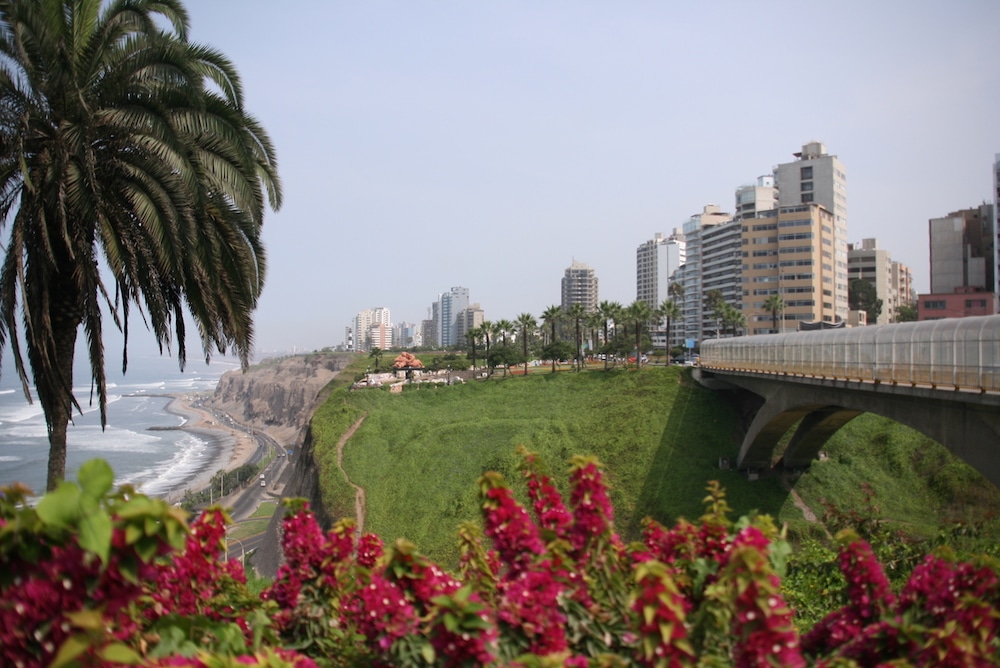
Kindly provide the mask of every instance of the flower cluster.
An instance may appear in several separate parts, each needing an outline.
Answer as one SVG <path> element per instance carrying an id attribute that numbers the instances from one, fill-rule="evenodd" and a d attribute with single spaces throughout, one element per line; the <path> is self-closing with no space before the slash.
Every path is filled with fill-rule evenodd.
<path id="1" fill-rule="evenodd" d="M 570 470 L 570 501 L 567 505 L 533 454 L 522 452 L 532 517 L 498 473 L 480 479 L 484 527 L 462 526 L 460 574 L 449 573 L 401 538 L 386 548 L 374 534 L 357 537 L 354 522 L 344 520 L 324 532 L 303 500 L 292 501 L 282 524 L 285 561 L 260 601 L 248 596 L 241 564 L 221 558 L 228 515 L 213 507 L 187 525 L 168 505 L 131 494 L 108 495 L 98 484 L 83 485 L 83 492 L 62 489 L 32 509 L 15 490 L 0 493 L 0 664 L 15 666 L 124 664 L 200 668 L 243 665 L 276 668 L 375 666 L 649 666 L 659 668 L 695 666 L 983 666 L 1000 664 L 1000 567 L 992 561 L 959 562 L 944 550 L 928 556 L 916 567 L 896 597 L 868 543 L 849 531 L 838 536 L 845 603 L 801 637 L 781 589 L 782 562 L 788 548 L 767 516 L 729 520 L 724 490 L 711 483 L 706 513 L 696 524 L 681 520 L 670 530 L 647 520 L 642 543 L 625 549 L 615 536 L 612 510 L 601 466 L 591 458 L 574 458 Z"/>

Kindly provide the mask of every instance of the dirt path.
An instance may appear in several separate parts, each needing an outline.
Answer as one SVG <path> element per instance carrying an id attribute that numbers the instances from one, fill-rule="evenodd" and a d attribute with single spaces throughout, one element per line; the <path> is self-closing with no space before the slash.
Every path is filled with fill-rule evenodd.
<path id="1" fill-rule="evenodd" d="M 828 537 L 832 537 L 826 526 L 819 521 L 815 513 L 804 501 L 791 485 L 789 481 L 782 475 L 782 484 L 789 493 L 796 508 L 801 511 L 805 520 L 811 523 L 819 523 Z"/>
<path id="2" fill-rule="evenodd" d="M 355 512 L 358 534 L 360 535 L 363 531 L 366 503 L 365 489 L 353 483 L 348 477 L 342 463 L 343 455 L 343 450 L 346 443 L 361 425 L 365 419 L 366 415 L 362 415 L 343 435 L 338 442 L 337 447 L 337 465 L 347 483 L 355 490 Z"/>

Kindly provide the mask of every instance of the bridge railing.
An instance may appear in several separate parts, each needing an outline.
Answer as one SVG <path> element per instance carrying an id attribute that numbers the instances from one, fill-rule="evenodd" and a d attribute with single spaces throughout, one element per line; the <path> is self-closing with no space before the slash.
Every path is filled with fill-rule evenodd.
<path id="1" fill-rule="evenodd" d="M 871 326 L 858 328 L 811 331 L 708 340 L 701 342 L 700 366 L 710 369 L 835 379 L 863 382 L 901 384 L 980 392 L 1000 392 L 1000 315 Z"/>

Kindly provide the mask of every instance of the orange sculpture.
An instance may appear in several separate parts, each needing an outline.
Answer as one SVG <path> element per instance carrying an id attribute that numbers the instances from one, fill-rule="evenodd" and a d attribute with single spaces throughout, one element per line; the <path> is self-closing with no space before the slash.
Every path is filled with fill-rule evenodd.
<path id="1" fill-rule="evenodd" d="M 393 368 L 399 369 L 402 368 L 424 368 L 423 363 L 413 355 L 407 352 L 404 352 L 397 357 L 396 357 L 393 363 Z"/>

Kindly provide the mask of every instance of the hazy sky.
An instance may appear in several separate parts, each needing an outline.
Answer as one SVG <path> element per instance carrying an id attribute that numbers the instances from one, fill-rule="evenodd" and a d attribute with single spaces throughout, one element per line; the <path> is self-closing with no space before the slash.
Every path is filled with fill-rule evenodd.
<path id="1" fill-rule="evenodd" d="M 991 165 L 1000 148 L 1000 66 L 996 57 L 1000 2 L 991 0 L 823 2 L 442 2 L 188 0 L 193 40 L 218 48 L 234 62 L 243 79 L 249 110 L 265 125 L 277 148 L 286 203 L 264 223 L 270 271 L 256 317 L 258 351 L 314 349 L 343 342 L 344 328 L 361 308 L 388 306 L 394 322 L 422 320 L 438 294 L 454 286 L 466 286 L 491 320 L 539 313 L 560 301 L 560 279 L 574 258 L 596 269 L 601 298 L 629 303 L 635 299 L 635 248 L 659 232 L 668 233 L 710 202 L 732 212 L 734 190 L 788 160 L 809 140 L 822 140 L 848 171 L 848 241 L 871 237 L 914 270 L 918 291 L 928 290 L 927 220 L 991 198 Z"/>

